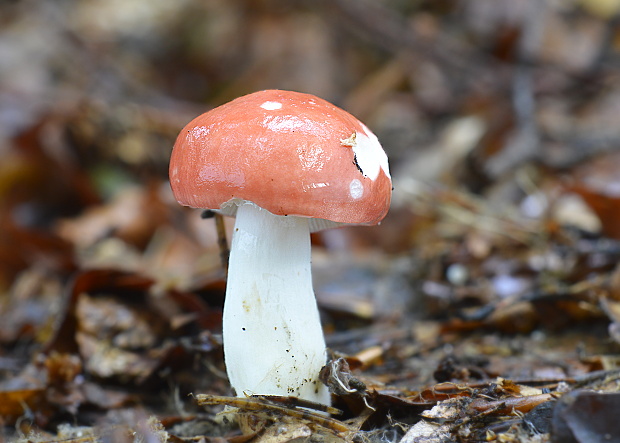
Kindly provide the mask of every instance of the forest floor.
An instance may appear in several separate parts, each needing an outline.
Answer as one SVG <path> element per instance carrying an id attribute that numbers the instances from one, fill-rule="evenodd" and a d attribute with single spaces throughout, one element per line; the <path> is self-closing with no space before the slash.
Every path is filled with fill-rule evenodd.
<path id="1" fill-rule="evenodd" d="M 423 443 L 484 441 L 588 443 L 620 441 L 620 173 L 620 6 L 614 1 L 547 2 L 535 0 L 416 2 L 352 0 L 316 1 L 87 1 L 39 2 L 28 0 L 0 2 L 0 418 L 0 442 L 285 442 L 295 440 Z M 344 108 L 364 121 L 379 137 L 390 159 L 394 188 L 391 211 L 380 226 L 345 228 L 312 234 L 314 285 L 331 358 L 324 378 L 332 390 L 333 407 L 328 414 L 293 398 L 232 397 L 223 362 L 221 320 L 226 282 L 215 221 L 175 202 L 168 183 L 168 159 L 178 131 L 196 115 L 238 96 L 269 87 L 314 93 Z M 235 220 L 226 219 L 228 236 Z"/>

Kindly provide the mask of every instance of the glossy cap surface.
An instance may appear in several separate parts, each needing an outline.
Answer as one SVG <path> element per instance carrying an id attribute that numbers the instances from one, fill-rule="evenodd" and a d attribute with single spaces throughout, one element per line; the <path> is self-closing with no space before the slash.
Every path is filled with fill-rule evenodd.
<path id="1" fill-rule="evenodd" d="M 198 208 L 219 209 L 234 200 L 248 200 L 276 215 L 293 215 L 324 219 L 339 223 L 376 224 L 386 215 L 391 197 L 391 183 L 387 157 L 376 137 L 366 126 L 350 114 L 326 101 L 312 95 L 280 90 L 266 90 L 243 96 L 197 117 L 182 130 L 177 139 L 171 156 L 169 173 L 172 190 L 180 204 Z"/>

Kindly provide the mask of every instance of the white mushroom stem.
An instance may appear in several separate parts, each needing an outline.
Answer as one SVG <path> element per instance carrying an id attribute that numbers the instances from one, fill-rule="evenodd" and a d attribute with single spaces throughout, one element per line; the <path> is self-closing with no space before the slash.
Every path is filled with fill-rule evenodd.
<path id="1" fill-rule="evenodd" d="M 249 202 L 242 202 L 238 208 L 232 240 L 226 296 L 223 317 L 223 333 L 225 361 L 230 381 L 238 396 L 257 394 L 294 396 L 324 404 L 330 404 L 328 389 L 318 380 L 320 369 L 326 364 L 326 349 L 311 278 L 311 252 L 308 219 L 290 216 L 277 216 Z"/>

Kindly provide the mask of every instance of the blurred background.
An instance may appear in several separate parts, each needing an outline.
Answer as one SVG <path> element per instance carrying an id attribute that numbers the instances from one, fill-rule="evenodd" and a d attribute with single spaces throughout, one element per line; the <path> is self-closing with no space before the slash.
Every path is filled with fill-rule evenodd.
<path id="1" fill-rule="evenodd" d="M 105 417 L 126 403 L 74 387 L 85 378 L 103 392 L 109 386 L 146 386 L 145 392 L 204 391 L 226 393 L 218 337 L 224 281 L 214 222 L 175 203 L 167 182 L 168 159 L 178 131 L 195 116 L 239 96 L 264 88 L 288 89 L 315 94 L 353 113 L 377 134 L 389 156 L 394 183 L 393 207 L 382 226 L 327 231 L 313 237 L 316 288 L 330 347 L 352 354 L 374 348 L 372 361 L 359 363 L 385 382 L 415 387 L 431 383 L 438 363 L 447 354 L 459 353 L 459 334 L 481 329 L 491 333 L 476 342 L 475 353 L 488 355 L 484 368 L 488 373 L 566 376 L 604 363 L 586 363 L 576 357 L 574 336 L 557 350 L 571 354 L 570 363 L 533 365 L 512 348 L 513 361 L 488 369 L 503 342 L 494 333 L 544 336 L 583 324 L 594 325 L 592 341 L 583 345 L 592 356 L 619 340 L 620 260 L 620 2 L 616 0 L 317 0 L 54 0 L 0 0 L 0 365 L 5 425 L 14 426 L 24 401 L 36 410 L 30 425 L 42 428 L 91 404 Z M 31 396 L 10 404 L 6 392 L 24 388 L 47 408 L 35 408 Z M 73 395 L 50 396 L 49 387 L 60 384 Z"/>

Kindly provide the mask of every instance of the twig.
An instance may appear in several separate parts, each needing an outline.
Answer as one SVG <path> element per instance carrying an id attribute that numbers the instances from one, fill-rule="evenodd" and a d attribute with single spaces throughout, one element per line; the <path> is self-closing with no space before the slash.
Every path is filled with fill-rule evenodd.
<path id="1" fill-rule="evenodd" d="M 220 259 L 226 276 L 227 275 L 228 269 L 229 260 L 230 252 L 228 245 L 225 226 L 224 217 L 220 214 L 214 211 L 208 210 L 202 211 L 201 217 L 204 219 L 214 218 L 216 227 L 218 241 L 218 245 L 220 252 Z"/>
<path id="2" fill-rule="evenodd" d="M 320 405 L 295 398 L 275 396 L 253 396 L 244 398 L 238 397 L 230 397 L 201 394 L 195 396 L 197 402 L 199 406 L 216 405 L 227 405 L 237 408 L 242 411 L 246 411 L 274 413 L 310 422 L 329 430 L 339 433 L 344 433 L 353 431 L 347 425 L 340 421 L 326 416 L 321 413 L 299 408 L 298 406 L 318 408 L 332 414 L 337 415 L 342 414 L 342 411 L 328 406 Z"/>

